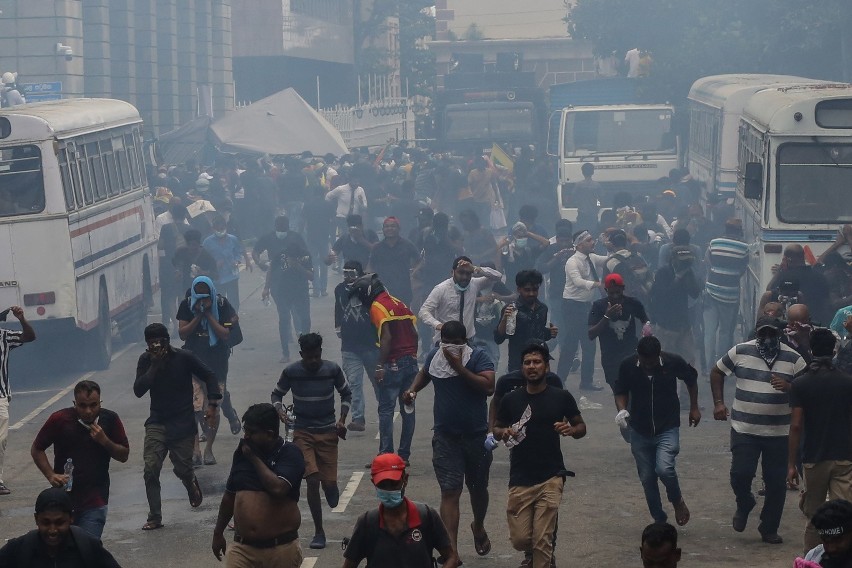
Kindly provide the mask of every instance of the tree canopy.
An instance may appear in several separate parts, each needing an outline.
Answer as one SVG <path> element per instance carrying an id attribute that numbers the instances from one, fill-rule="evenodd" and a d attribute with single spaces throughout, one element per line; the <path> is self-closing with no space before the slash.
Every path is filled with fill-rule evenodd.
<path id="1" fill-rule="evenodd" d="M 592 40 L 598 56 L 617 52 L 622 57 L 626 51 L 635 47 L 650 50 L 654 62 L 652 74 L 658 97 L 673 101 L 683 101 L 691 84 L 699 77 L 723 73 L 779 73 L 842 81 L 852 80 L 852 40 L 846 37 L 852 23 L 852 3 L 848 0 L 642 0 L 578 0 L 567 19 L 569 33 L 574 37 Z"/>

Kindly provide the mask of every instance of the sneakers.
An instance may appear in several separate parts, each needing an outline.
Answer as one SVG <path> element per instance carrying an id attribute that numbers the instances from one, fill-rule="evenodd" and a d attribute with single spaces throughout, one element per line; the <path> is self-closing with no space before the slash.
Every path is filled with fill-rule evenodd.
<path id="1" fill-rule="evenodd" d="M 348 424 L 347 428 L 349 431 L 360 432 L 365 431 L 365 422 L 361 421 L 353 421 Z"/>
<path id="2" fill-rule="evenodd" d="M 311 541 L 308 548 L 315 549 L 324 549 L 326 546 L 326 539 L 325 535 L 321 533 L 322 534 L 316 534 Z"/>
<path id="3" fill-rule="evenodd" d="M 11 491 L 4 483 L 0 482 L 0 495 L 8 495 L 12 492 Z"/>
<path id="4" fill-rule="evenodd" d="M 581 410 L 598 410 L 603 408 L 602 404 L 590 401 L 587 397 L 581 396 L 578 401 L 578 408 Z"/>
<path id="5" fill-rule="evenodd" d="M 737 532 L 742 532 L 745 530 L 750 512 L 756 506 L 756 502 L 752 496 L 750 507 L 749 506 L 744 510 L 737 509 L 732 519 L 732 528 Z"/>
<path id="6" fill-rule="evenodd" d="M 581 365 L 581 361 L 579 357 L 575 357 L 573 360 L 569 370 L 569 373 L 574 373 L 578 371 L 580 369 Z"/>

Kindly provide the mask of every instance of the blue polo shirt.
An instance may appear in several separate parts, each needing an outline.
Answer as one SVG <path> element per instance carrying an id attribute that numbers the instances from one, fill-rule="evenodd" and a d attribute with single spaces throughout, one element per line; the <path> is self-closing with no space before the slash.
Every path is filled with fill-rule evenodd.
<path id="1" fill-rule="evenodd" d="M 435 390 L 433 410 L 434 428 L 436 432 L 451 435 L 469 435 L 487 432 L 488 427 L 487 406 L 487 394 L 471 385 L 462 377 L 437 378 L 429 375 Z M 494 364 L 486 352 L 480 348 L 474 348 L 471 356 L 465 367 L 469 370 L 477 374 L 483 371 L 495 371 Z M 435 348 L 428 354 L 423 367 L 427 373 L 438 348 Z"/>
<path id="2" fill-rule="evenodd" d="M 244 249 L 240 241 L 235 235 L 228 234 L 222 239 L 213 234 L 205 239 L 202 244 L 203 248 L 208 251 L 216 261 L 218 272 L 218 279 L 215 283 L 218 285 L 227 283 L 239 279 L 239 271 L 238 264 L 242 259 Z"/>

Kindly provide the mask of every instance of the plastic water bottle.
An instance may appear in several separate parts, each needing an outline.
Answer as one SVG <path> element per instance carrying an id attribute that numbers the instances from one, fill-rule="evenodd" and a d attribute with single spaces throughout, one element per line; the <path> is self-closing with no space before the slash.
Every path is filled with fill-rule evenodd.
<path id="1" fill-rule="evenodd" d="M 493 433 L 488 433 L 484 445 L 486 450 L 491 451 L 498 447 L 498 441 L 494 438 Z"/>
<path id="2" fill-rule="evenodd" d="M 512 312 L 508 315 L 506 323 L 505 330 L 506 335 L 510 336 L 514 335 L 516 331 L 517 311 L 517 306 L 514 302 L 510 304 L 513 308 Z"/>
<path id="3" fill-rule="evenodd" d="M 647 322 L 643 325 L 642 332 L 642 336 L 645 337 L 652 336 L 653 334 L 653 327 L 651 323 L 652 322 Z"/>
<path id="4" fill-rule="evenodd" d="M 285 438 L 286 442 L 293 442 L 296 417 L 291 407 L 288 413 L 288 418 L 286 424 L 286 431 Z"/>
<path id="5" fill-rule="evenodd" d="M 64 473 L 67 477 L 67 481 L 64 489 L 68 492 L 72 491 L 73 483 L 73 473 L 74 467 L 72 459 L 68 458 L 64 466 Z"/>

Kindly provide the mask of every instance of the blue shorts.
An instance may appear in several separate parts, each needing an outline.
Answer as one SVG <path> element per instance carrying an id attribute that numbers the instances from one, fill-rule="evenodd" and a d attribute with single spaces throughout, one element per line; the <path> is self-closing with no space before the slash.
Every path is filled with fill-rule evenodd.
<path id="1" fill-rule="evenodd" d="M 493 455 L 490 451 L 486 450 L 484 445 L 486 436 L 485 432 L 467 435 L 454 435 L 434 431 L 432 441 L 433 455 L 432 460 L 433 466 L 439 486 L 442 492 L 460 491 L 466 485 L 471 490 L 481 487 L 487 488 Z"/>

